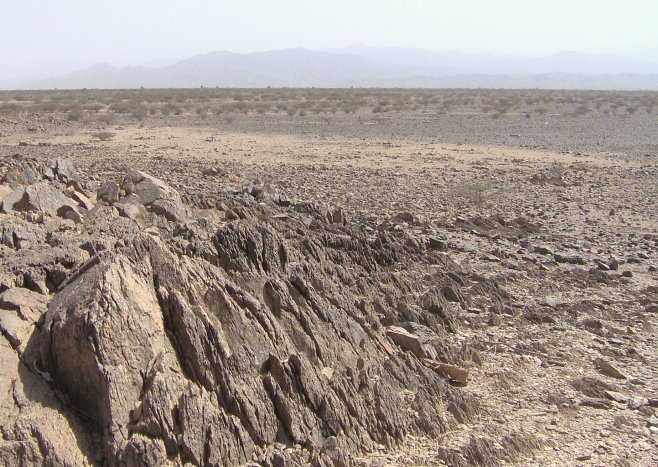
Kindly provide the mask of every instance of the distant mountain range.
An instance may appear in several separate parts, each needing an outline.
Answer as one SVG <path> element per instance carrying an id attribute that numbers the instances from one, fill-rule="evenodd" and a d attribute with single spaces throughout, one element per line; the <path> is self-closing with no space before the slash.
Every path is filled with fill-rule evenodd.
<path id="1" fill-rule="evenodd" d="M 509 88 L 658 90 L 658 63 L 621 56 L 604 55 L 575 52 L 562 52 L 543 58 L 502 57 L 487 53 L 475 54 L 430 51 L 422 49 L 392 48 L 380 48 L 357 45 L 342 49 L 329 49 L 314 51 L 303 49 L 289 49 L 241 54 L 222 51 L 213 52 L 178 61 L 157 60 L 148 66 L 115 67 L 110 65 L 97 65 L 62 76 L 42 80 L 24 86 L 30 88 L 104 88 L 234 87 L 366 87 Z"/>

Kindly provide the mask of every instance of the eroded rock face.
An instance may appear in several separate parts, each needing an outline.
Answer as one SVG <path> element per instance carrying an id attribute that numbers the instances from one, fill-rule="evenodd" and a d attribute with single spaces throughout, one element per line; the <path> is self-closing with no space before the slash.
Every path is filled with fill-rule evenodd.
<path id="1" fill-rule="evenodd" d="M 56 421 L 80 439 L 78 450 L 57 452 L 53 460 L 76 464 L 95 461 L 110 465 L 160 465 L 165 464 L 232 465 L 250 462 L 335 464 L 349 463 L 349 454 L 393 445 L 408 434 L 438 435 L 457 420 L 465 421 L 476 407 L 435 370 L 422 362 L 423 357 L 455 360 L 444 339 L 453 329 L 456 304 L 465 299 L 457 292 L 450 303 L 441 292 L 444 283 L 456 289 L 464 282 L 456 272 L 437 276 L 435 289 L 422 291 L 411 276 L 398 273 L 405 241 L 382 234 L 374 240 L 346 222 L 342 213 L 337 220 L 308 205 L 292 206 L 283 216 L 278 202 L 246 202 L 233 208 L 237 214 L 231 221 L 179 220 L 153 213 L 156 201 L 167 201 L 186 213 L 176 190 L 146 174 L 131 173 L 122 182 L 123 196 L 112 206 L 96 205 L 75 234 L 54 224 L 31 224 L 17 220 L 3 227 L 3 248 L 12 248 L 15 270 L 38 249 L 44 254 L 10 287 L 27 286 L 33 290 L 11 288 L 1 295 L 2 325 L 16 360 L 43 386 L 47 397 L 63 396 L 54 410 Z M 393 326 L 414 336 L 422 353 L 394 345 L 385 332 Z M 29 457 L 12 444 L 0 444 L 10 458 L 44 463 L 49 453 Z M 291 450 L 271 450 L 271 446 L 299 446 Z M 433 258 L 449 269 L 458 270 L 446 260 Z"/>
<path id="2" fill-rule="evenodd" d="M 293 258 L 302 259 L 303 253 L 286 246 L 274 231 L 270 243 L 241 269 L 251 280 L 241 286 L 227 276 L 226 271 L 199 258 L 177 256 L 161 241 L 144 234 L 120 253 L 101 254 L 90 269 L 61 291 L 50 304 L 41 341 L 41 354 L 45 367 L 79 410 L 89 415 L 103 430 L 107 459 L 113 463 L 138 454 L 145 439 L 160 439 L 167 456 L 202 464 L 212 458 L 223 465 L 245 462 L 253 455 L 254 446 L 280 442 L 320 448 L 329 436 L 336 436 L 345 452 L 373 448 L 377 443 L 390 444 L 406 433 L 429 431 L 437 435 L 445 424 L 433 400 L 446 397 L 447 386 L 436 374 L 404 357 L 389 357 L 379 346 L 361 312 L 344 297 L 332 304 L 327 294 L 336 284 L 324 284 L 311 267 L 291 271 L 279 254 L 285 248 Z M 406 389 L 425 395 L 405 402 L 399 394 Z M 254 278 L 254 272 L 266 269 L 280 277 L 274 281 L 265 274 Z M 270 300 L 258 300 L 267 282 Z M 192 420 L 201 418 L 208 428 L 202 430 Z M 323 368 L 332 368 L 330 379 L 322 374 Z M 230 254 L 243 255 L 238 247 Z"/>
<path id="3" fill-rule="evenodd" d="M 0 335 L 0 363 L 2 367 L 0 374 L 0 391 L 2 395 L 0 402 L 2 439 L 0 439 L 0 465 L 90 465 L 94 463 L 93 442 L 89 433 L 84 426 L 57 398 L 47 381 L 21 362 L 5 338 Z"/>

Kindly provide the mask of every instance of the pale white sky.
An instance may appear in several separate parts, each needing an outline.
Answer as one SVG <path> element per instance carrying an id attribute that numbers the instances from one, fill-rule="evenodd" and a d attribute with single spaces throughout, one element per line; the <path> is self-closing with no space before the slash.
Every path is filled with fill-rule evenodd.
<path id="1" fill-rule="evenodd" d="M 294 47 L 317 48 L 342 47 L 357 43 L 378 46 L 422 47 L 428 49 L 534 56 L 547 55 L 562 50 L 589 51 L 643 55 L 654 53 L 658 60 L 658 0 L 319 0 L 0 0 L 0 75 L 7 77 L 24 75 L 61 73 L 96 63 L 121 65 L 136 64 L 156 58 L 183 58 L 215 50 L 242 52 Z"/>

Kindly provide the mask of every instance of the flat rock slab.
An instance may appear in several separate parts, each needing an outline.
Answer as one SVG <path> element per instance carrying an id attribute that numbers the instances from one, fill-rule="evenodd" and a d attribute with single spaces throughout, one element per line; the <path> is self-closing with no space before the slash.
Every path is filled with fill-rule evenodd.
<path id="1" fill-rule="evenodd" d="M 598 409 L 610 409 L 614 406 L 610 400 L 597 398 L 585 397 L 580 402 L 580 406 L 586 406 Z"/>
<path id="2" fill-rule="evenodd" d="M 425 358 L 436 358 L 437 354 L 435 349 L 429 344 L 429 342 L 433 336 L 420 335 L 419 333 L 414 333 L 402 327 L 396 326 L 391 326 L 386 329 L 386 334 L 397 346 L 406 351 L 410 351 L 420 359 Z"/>
<path id="3" fill-rule="evenodd" d="M 17 311 L 20 317 L 25 320 L 36 322 L 46 310 L 49 299 L 43 295 L 28 289 L 22 288 L 14 288 L 4 291 L 0 296 L 0 309 Z"/>

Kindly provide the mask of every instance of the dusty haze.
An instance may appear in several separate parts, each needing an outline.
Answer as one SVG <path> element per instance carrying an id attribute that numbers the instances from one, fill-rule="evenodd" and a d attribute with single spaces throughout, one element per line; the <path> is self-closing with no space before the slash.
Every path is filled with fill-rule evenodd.
<path id="1" fill-rule="evenodd" d="M 239 3 L 198 1 L 130 2 L 123 0 L 111 3 L 75 0 L 53 3 L 44 1 L 14 2 L 0 1 L 3 13 L 0 19 L 0 59 L 3 71 L 0 77 L 0 87 L 41 87 L 48 84 L 47 80 L 101 63 L 120 67 L 141 65 L 158 67 L 171 65 L 197 55 L 215 51 L 243 53 L 268 50 L 302 48 L 313 50 L 344 49 L 354 44 L 382 47 L 420 48 L 431 51 L 451 51 L 463 54 L 492 53 L 499 60 L 518 60 L 553 56 L 563 51 L 586 53 L 597 64 L 608 61 L 612 73 L 653 73 L 652 67 L 658 62 L 658 38 L 653 19 L 658 17 L 658 6 L 652 1 L 637 1 L 623 8 L 616 1 L 537 2 L 509 1 L 485 2 L 410 1 L 312 2 L 293 1 L 269 2 L 252 0 Z M 461 55 L 460 61 L 452 64 L 457 73 L 499 73 L 498 68 L 469 70 L 469 57 Z M 597 65 L 583 71 L 595 75 L 602 73 Z M 560 67 L 537 72 L 561 72 Z M 373 82 L 345 84 L 382 85 Z M 185 81 L 165 84 L 186 85 Z M 328 82 L 319 84 L 336 85 L 341 83 Z"/>

